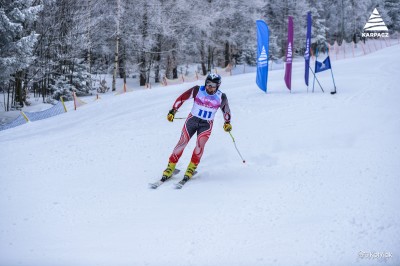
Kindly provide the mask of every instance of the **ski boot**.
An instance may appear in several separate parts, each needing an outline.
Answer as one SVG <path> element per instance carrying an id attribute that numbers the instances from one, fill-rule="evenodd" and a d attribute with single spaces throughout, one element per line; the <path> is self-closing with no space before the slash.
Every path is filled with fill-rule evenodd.
<path id="1" fill-rule="evenodd" d="M 169 162 L 167 168 L 164 170 L 163 175 L 161 179 L 162 182 L 164 182 L 172 177 L 173 174 L 175 170 L 176 164 L 176 163 Z"/>
<path id="2" fill-rule="evenodd" d="M 183 185 L 192 178 L 192 177 L 196 172 L 197 164 L 195 164 L 192 162 L 190 162 L 190 164 L 188 166 L 183 179 L 177 184 L 177 188 L 182 188 Z"/>

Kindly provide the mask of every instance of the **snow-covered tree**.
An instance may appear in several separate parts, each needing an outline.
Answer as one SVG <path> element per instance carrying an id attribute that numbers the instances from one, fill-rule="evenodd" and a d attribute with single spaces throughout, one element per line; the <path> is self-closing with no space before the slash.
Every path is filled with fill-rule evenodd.
<path id="1" fill-rule="evenodd" d="M 266 3 L 263 10 L 265 10 L 265 19 L 270 29 L 270 35 L 272 39 L 275 39 L 279 49 L 277 57 L 281 57 L 285 55 L 287 40 L 288 20 L 288 16 L 292 16 L 294 21 L 294 40 L 295 42 L 294 47 L 295 51 L 299 52 L 304 45 L 305 34 L 306 30 L 306 14 L 309 9 L 307 3 L 302 1 L 288 0 L 271 0 Z"/>
<path id="2" fill-rule="evenodd" d="M 389 30 L 394 31 L 400 31 L 400 1 L 396 0 L 385 0 L 384 4 L 386 11 L 387 9 L 387 14 L 391 19 L 391 23 L 388 23 L 387 25 Z"/>
<path id="3" fill-rule="evenodd" d="M 311 0 L 309 3 L 312 19 L 312 41 L 311 48 L 315 51 L 316 47 L 320 50 L 324 50 L 325 49 L 327 40 L 326 41 L 326 36 L 329 29 L 326 26 L 326 22 L 324 18 L 323 17 L 323 9 L 324 11 L 323 3 L 318 1 Z"/>
<path id="4" fill-rule="evenodd" d="M 35 92 L 47 97 L 49 93 L 57 98 L 62 94 L 68 96 L 74 91 L 80 94 L 87 93 L 92 87 L 92 76 L 98 80 L 97 75 L 113 74 L 115 83 L 115 79 L 138 73 L 140 77 L 138 84 L 144 85 L 150 82 L 160 82 L 162 77 L 177 78 L 181 67 L 190 64 L 199 64 L 203 75 L 217 66 L 224 67 L 230 64 L 243 63 L 254 64 L 256 59 L 256 31 L 255 20 L 260 19 L 266 20 L 270 30 L 270 57 L 279 59 L 285 55 L 287 39 L 287 23 L 289 14 L 294 19 L 294 50 L 299 55 L 303 55 L 306 30 L 306 13 L 311 10 L 313 21 L 313 47 L 324 48 L 326 42 L 356 41 L 372 11 L 377 8 L 390 31 L 400 30 L 399 20 L 400 2 L 393 0 L 341 0 L 337 1 L 321 0 L 263 0 L 241 1 L 207 0 L 192 1 L 182 0 L 40 0 L 1 0 L 0 12 L 0 84 L 9 87 L 10 74 L 13 81 L 11 85 L 19 88 L 16 94 L 19 101 L 23 100 L 22 88 L 31 84 Z M 39 7 L 33 3 L 43 3 Z"/>
<path id="5" fill-rule="evenodd" d="M 60 0 L 58 1 L 45 1 L 40 17 L 36 26 L 40 37 L 37 49 L 38 59 L 35 64 L 37 75 L 34 79 L 41 84 L 43 99 L 48 92 L 54 93 L 54 97 L 58 99 L 59 94 L 53 85 L 64 83 L 69 84 L 70 91 L 63 90 L 67 98 L 71 97 L 72 91 L 76 91 L 78 95 L 88 93 L 91 86 L 91 80 L 86 60 L 87 56 L 88 39 L 87 30 L 87 13 L 88 7 L 87 2 L 83 2 L 76 0 Z"/>
<path id="6" fill-rule="evenodd" d="M 14 1 L 10 0 L 2 0 L 0 8 L 0 81 L 4 84 L 8 84 L 12 78 L 15 91 L 15 101 L 22 105 L 26 99 L 25 90 L 28 84 L 27 75 L 27 69 L 34 59 L 34 50 L 38 36 L 33 29 L 33 25 L 42 7 L 39 5 L 34 5 L 33 1 L 27 0 Z"/>

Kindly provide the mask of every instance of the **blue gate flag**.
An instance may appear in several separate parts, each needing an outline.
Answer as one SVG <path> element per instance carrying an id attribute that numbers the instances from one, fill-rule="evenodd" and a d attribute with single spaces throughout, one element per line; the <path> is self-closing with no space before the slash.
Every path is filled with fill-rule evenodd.
<path id="1" fill-rule="evenodd" d="M 320 62 L 316 61 L 315 68 L 315 73 L 321 72 L 326 70 L 331 69 L 331 65 L 329 56 L 322 62 Z"/>
<path id="2" fill-rule="evenodd" d="M 259 88 L 267 93 L 268 70 L 269 45 L 269 32 L 268 25 L 262 20 L 256 20 L 257 30 L 257 40 L 258 44 L 257 53 L 257 69 L 256 82 Z"/>
<path id="3" fill-rule="evenodd" d="M 306 39 L 305 56 L 304 54 L 305 62 L 305 83 L 308 87 L 309 83 L 309 72 L 310 54 L 311 35 L 312 20 L 311 16 L 311 12 L 308 12 L 307 17 L 307 30 Z"/>

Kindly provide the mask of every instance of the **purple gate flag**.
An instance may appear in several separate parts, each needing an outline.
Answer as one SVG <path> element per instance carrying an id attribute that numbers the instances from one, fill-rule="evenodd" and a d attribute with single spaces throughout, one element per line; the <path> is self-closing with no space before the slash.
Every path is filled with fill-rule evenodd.
<path id="1" fill-rule="evenodd" d="M 290 15 L 288 18 L 288 37 L 286 55 L 285 77 L 284 77 L 286 85 L 289 90 L 291 90 L 291 80 L 292 68 L 293 48 L 293 19 Z"/>
<path id="2" fill-rule="evenodd" d="M 311 16 L 311 12 L 308 12 L 307 17 L 307 25 L 306 44 L 304 57 L 305 59 L 305 83 L 308 87 L 309 83 L 309 72 L 310 54 L 311 35 L 312 20 Z"/>

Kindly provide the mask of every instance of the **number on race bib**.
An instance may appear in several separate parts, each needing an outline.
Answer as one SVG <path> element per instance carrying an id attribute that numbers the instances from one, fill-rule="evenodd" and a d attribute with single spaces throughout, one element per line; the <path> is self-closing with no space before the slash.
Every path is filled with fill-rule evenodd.
<path id="1" fill-rule="evenodd" d="M 205 111 L 201 109 L 199 109 L 199 110 L 198 116 L 201 117 L 206 118 L 210 118 L 212 114 L 213 113 L 209 111 Z"/>

